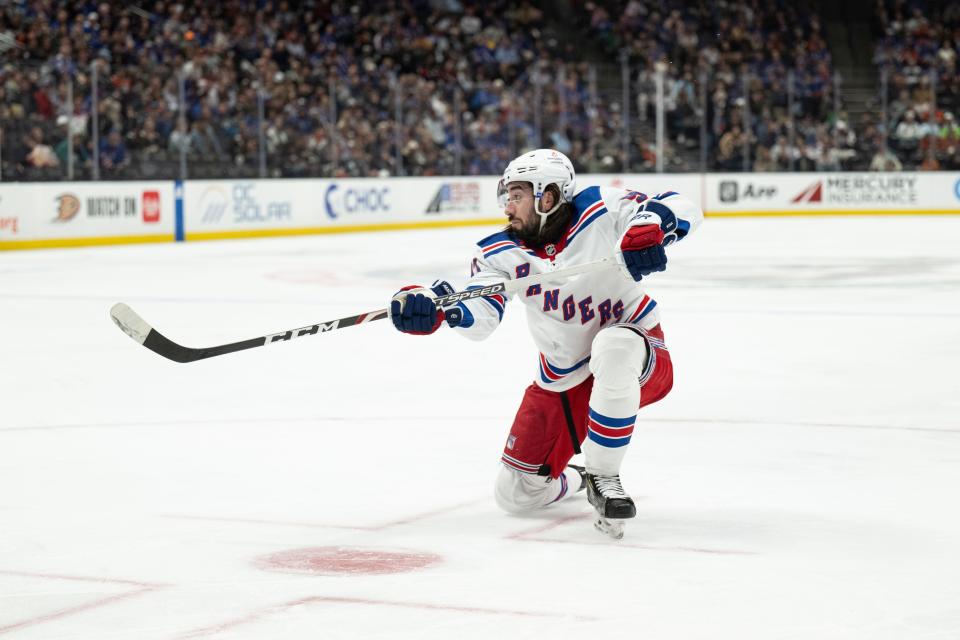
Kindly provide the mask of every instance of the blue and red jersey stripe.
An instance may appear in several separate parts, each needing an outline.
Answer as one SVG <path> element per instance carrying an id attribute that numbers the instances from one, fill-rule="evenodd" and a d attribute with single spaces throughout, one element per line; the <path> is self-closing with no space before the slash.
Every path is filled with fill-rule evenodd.
<path id="1" fill-rule="evenodd" d="M 602 199 L 589 205 L 568 231 L 566 238 L 566 243 L 569 244 L 587 227 L 607 212 L 607 210 Z"/>
<path id="2" fill-rule="evenodd" d="M 510 241 L 503 241 L 491 245 L 483 249 L 483 254 L 484 258 L 488 258 L 501 252 L 515 248 L 519 248 L 516 242 Z"/>
<path id="3" fill-rule="evenodd" d="M 530 255 L 537 255 L 522 243 L 517 241 L 506 232 L 502 231 L 480 240 L 478 244 L 482 251 L 485 259 L 498 253 L 512 249 L 519 249 Z"/>
<path id="4" fill-rule="evenodd" d="M 542 352 L 539 356 L 540 362 L 540 370 L 541 380 L 547 384 L 551 384 L 561 380 L 571 373 L 577 370 L 586 364 L 590 360 L 589 356 L 569 368 L 562 368 L 552 364 L 551 365 Z"/>
<path id="5" fill-rule="evenodd" d="M 637 323 L 649 314 L 657 305 L 656 301 L 655 301 L 647 295 L 644 295 L 644 297 L 641 301 L 636 309 L 629 317 L 626 321 L 628 323 Z"/>

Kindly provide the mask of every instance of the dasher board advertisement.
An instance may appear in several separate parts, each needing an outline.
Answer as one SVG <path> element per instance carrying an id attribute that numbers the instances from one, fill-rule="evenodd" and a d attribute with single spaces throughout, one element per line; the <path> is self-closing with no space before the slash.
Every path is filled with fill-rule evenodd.
<path id="1" fill-rule="evenodd" d="M 706 175 L 706 213 L 715 215 L 736 214 L 798 215 L 811 214 L 829 215 L 856 214 L 931 214 L 960 212 L 960 199 L 956 193 L 960 174 L 953 172 L 876 172 L 872 173 L 776 173 L 710 174 Z"/>
<path id="2" fill-rule="evenodd" d="M 161 241 L 173 239 L 175 221 L 173 182 L 143 182 L 40 183 L 0 185 L 0 247 L 15 248 L 24 243 L 38 243 L 42 246 L 68 246 L 72 244 L 87 244 L 138 241 Z"/>
<path id="3" fill-rule="evenodd" d="M 440 226 L 447 221 L 481 221 L 497 217 L 496 190 L 497 179 L 489 177 L 451 177 L 446 178 L 297 179 L 280 181 L 262 180 L 187 181 L 184 186 L 185 230 L 188 239 L 225 232 L 237 235 L 272 229 L 309 232 L 345 228 L 361 230 L 366 227 L 387 227 L 394 224 L 401 225 Z"/>

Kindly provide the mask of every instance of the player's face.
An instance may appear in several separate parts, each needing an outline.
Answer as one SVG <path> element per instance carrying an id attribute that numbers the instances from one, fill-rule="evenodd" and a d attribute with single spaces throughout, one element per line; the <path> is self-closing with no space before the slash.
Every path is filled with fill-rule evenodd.
<path id="1" fill-rule="evenodd" d="M 507 202 L 505 211 L 510 229 L 517 233 L 522 237 L 531 234 L 535 235 L 539 228 L 539 220 L 534 211 L 534 201 L 532 187 L 529 183 L 510 183 L 507 190 Z"/>

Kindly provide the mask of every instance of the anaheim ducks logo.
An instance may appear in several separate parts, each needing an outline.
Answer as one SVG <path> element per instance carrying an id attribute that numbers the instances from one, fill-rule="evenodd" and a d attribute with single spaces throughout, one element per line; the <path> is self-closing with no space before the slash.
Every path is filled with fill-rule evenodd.
<path id="1" fill-rule="evenodd" d="M 54 198 L 58 201 L 57 215 L 53 222 L 66 222 L 74 218 L 80 210 L 80 201 L 78 197 L 69 193 L 64 193 L 59 195 Z"/>

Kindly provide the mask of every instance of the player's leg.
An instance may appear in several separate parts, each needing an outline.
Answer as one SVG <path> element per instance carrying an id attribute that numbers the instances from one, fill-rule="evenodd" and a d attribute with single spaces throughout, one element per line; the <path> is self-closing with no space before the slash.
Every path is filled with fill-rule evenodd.
<path id="1" fill-rule="evenodd" d="M 583 489 L 585 480 L 575 466 L 567 466 L 557 478 L 534 475 L 503 466 L 498 473 L 495 486 L 495 496 L 498 506 L 509 513 L 521 513 L 543 508 L 560 501 Z"/>
<path id="2" fill-rule="evenodd" d="M 587 476 L 587 490 L 589 499 L 599 513 L 598 528 L 616 537 L 622 537 L 622 519 L 635 517 L 636 509 L 631 497 L 623 490 L 619 477 L 620 467 L 633 433 L 637 411 L 641 403 L 641 386 L 653 376 L 661 340 L 650 337 L 636 326 L 623 324 L 610 327 L 599 332 L 593 341 L 590 365 L 594 378 L 589 402 L 586 439 L 583 446 Z"/>
<path id="3" fill-rule="evenodd" d="M 516 513 L 542 508 L 566 498 L 584 488 L 584 478 L 580 470 L 567 464 L 573 455 L 573 444 L 567 425 L 560 394 L 544 390 L 532 384 L 527 390 L 510 431 L 501 459 L 503 463 L 495 484 L 495 497 L 499 506 L 507 512 Z"/>

